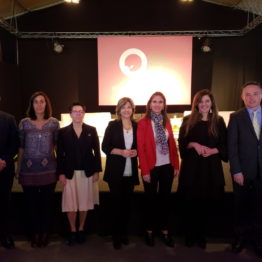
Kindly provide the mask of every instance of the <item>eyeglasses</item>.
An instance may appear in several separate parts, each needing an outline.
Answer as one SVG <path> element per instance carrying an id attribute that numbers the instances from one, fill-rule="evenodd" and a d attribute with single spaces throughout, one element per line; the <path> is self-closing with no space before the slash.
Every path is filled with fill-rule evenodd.
<path id="1" fill-rule="evenodd" d="M 80 110 L 78 111 L 76 110 L 72 111 L 71 110 L 71 114 L 84 114 L 85 112 L 86 111 Z"/>

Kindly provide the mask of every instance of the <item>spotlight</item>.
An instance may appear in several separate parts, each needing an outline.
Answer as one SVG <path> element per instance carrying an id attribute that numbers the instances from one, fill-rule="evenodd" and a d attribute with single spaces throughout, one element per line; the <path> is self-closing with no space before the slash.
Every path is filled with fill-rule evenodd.
<path id="1" fill-rule="evenodd" d="M 55 41 L 53 45 L 53 48 L 54 52 L 58 53 L 62 53 L 63 51 L 64 45 L 59 43 L 58 41 Z"/>
<path id="2" fill-rule="evenodd" d="M 211 52 L 211 40 L 209 38 L 205 38 L 202 45 L 201 50 L 206 53 Z"/>
<path id="3" fill-rule="evenodd" d="M 76 4 L 79 4 L 80 0 L 63 0 L 67 3 Z"/>

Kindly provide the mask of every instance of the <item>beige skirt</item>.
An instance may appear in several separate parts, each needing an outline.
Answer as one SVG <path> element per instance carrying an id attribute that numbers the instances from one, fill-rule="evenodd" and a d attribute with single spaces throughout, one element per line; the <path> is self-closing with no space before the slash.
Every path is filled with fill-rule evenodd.
<path id="1" fill-rule="evenodd" d="M 86 177 L 85 171 L 79 170 L 75 170 L 74 174 L 72 179 L 67 179 L 66 184 L 63 189 L 62 198 L 62 212 L 68 212 L 87 211 L 94 208 L 94 204 L 99 204 L 99 195 L 98 182 L 93 182 L 93 177 Z"/>

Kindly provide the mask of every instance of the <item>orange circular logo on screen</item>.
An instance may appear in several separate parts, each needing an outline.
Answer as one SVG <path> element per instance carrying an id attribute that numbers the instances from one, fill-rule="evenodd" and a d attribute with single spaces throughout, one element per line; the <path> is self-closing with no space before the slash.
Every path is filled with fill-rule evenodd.
<path id="1" fill-rule="evenodd" d="M 143 51 L 139 50 L 141 49 L 132 48 L 130 49 L 128 49 L 121 54 L 119 61 L 119 66 L 123 74 L 127 76 L 131 76 L 142 72 L 146 70 L 147 66 L 147 58 Z"/>

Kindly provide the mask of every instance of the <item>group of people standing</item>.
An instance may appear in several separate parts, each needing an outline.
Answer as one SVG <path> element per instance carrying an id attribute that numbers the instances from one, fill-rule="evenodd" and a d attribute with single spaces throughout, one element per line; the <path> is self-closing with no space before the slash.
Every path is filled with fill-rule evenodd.
<path id="1" fill-rule="evenodd" d="M 218 113 L 214 97 L 210 90 L 205 89 L 197 92 L 193 99 L 191 115 L 184 117 L 179 133 L 178 143 L 181 160 L 179 165 L 179 155 L 167 111 L 166 98 L 160 91 L 155 93 L 148 99 L 145 116 L 137 122 L 133 119 L 135 108 L 133 101 L 127 97 L 121 98 L 116 107 L 116 120 L 111 121 L 106 129 L 101 148 L 106 155 L 104 179 L 109 185 L 111 200 L 112 234 L 113 245 L 116 250 L 129 243 L 128 234 L 128 222 L 130 207 L 134 186 L 139 184 L 138 167 L 140 168 L 145 194 L 144 208 L 145 242 L 148 246 L 154 246 L 156 232 L 160 233 L 163 243 L 170 248 L 175 245 L 169 226 L 169 211 L 173 208 L 170 200 L 172 185 L 175 178 L 179 179 L 177 194 L 182 207 L 181 212 L 183 218 L 185 237 L 185 244 L 189 247 L 196 245 L 202 248 L 206 248 L 206 224 L 211 214 L 215 215 L 223 205 L 225 183 L 222 162 L 229 159 L 234 186 L 235 206 L 235 239 L 231 249 L 237 253 L 252 243 L 257 254 L 262 256 L 262 207 L 259 200 L 262 194 L 262 152 L 260 131 L 261 127 L 261 109 L 262 89 L 258 82 L 249 82 L 242 87 L 242 98 L 246 107 L 230 115 L 228 130 L 222 117 Z M 38 92 L 31 97 L 26 118 L 19 123 L 19 143 L 14 120 L 11 116 L 1 112 L 0 117 L 0 187 L 1 200 L 6 204 L 6 216 L 1 216 L 1 242 L 4 247 L 13 246 L 13 242 L 4 226 L 6 223 L 8 200 L 12 184 L 13 166 L 13 159 L 20 143 L 18 162 L 19 181 L 22 185 L 29 212 L 29 218 L 31 230 L 31 247 L 48 245 L 48 234 L 52 211 L 51 210 L 55 185 L 58 179 L 63 186 L 62 201 L 62 211 L 67 213 L 71 231 L 68 241 L 69 245 L 85 242 L 84 226 L 88 210 L 93 209 L 95 204 L 99 203 L 97 180 L 102 169 L 98 135 L 95 128 L 83 123 L 86 107 L 79 103 L 73 103 L 69 109 L 73 124 L 60 129 L 57 120 L 51 116 L 51 105 L 46 93 Z"/>

